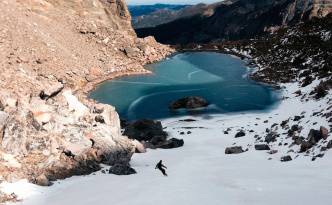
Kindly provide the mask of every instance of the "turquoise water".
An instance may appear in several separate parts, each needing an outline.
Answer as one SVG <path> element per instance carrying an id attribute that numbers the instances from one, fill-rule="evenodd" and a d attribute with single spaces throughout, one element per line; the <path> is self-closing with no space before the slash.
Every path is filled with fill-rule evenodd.
<path id="1" fill-rule="evenodd" d="M 148 69 L 152 70 L 153 74 L 149 75 L 145 75 L 124 77 L 105 82 L 89 95 L 90 97 L 100 102 L 110 104 L 115 106 L 122 119 L 132 120 L 145 118 L 154 119 L 159 119 L 183 115 L 193 115 L 219 113 L 226 113 L 244 111 L 262 110 L 266 109 L 277 101 L 277 97 L 274 92 L 270 87 L 259 84 L 247 78 L 248 71 L 244 62 L 237 58 L 224 54 L 209 52 L 189 52 L 187 53 L 181 53 L 161 62 L 148 66 Z M 204 109 L 188 111 L 182 110 L 174 112 L 168 109 L 169 104 L 173 101 L 186 96 L 200 96 L 208 100 L 211 105 Z"/>

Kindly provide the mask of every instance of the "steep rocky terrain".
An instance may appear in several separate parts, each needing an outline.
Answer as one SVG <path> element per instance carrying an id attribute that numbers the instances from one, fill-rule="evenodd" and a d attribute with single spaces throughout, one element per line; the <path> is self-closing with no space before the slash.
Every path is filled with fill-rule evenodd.
<path id="1" fill-rule="evenodd" d="M 132 24 L 134 28 L 135 29 L 153 27 L 163 24 L 171 22 L 181 18 L 187 18 L 196 15 L 201 14 L 204 16 L 210 16 L 214 13 L 214 9 L 219 5 L 224 3 L 225 2 L 221 2 L 219 3 L 211 4 L 209 5 L 201 3 L 202 4 L 194 5 L 190 5 L 179 7 L 180 6 L 173 8 L 167 8 L 157 9 L 150 13 L 142 15 L 134 16 L 132 20 Z"/>
<path id="2" fill-rule="evenodd" d="M 152 5 L 128 5 L 128 8 L 131 15 L 133 19 L 136 17 L 147 15 L 148 15 L 159 10 L 171 10 L 176 11 L 174 10 L 179 10 L 189 5 L 185 5 L 167 4 L 154 4 Z"/>
<path id="3" fill-rule="evenodd" d="M 249 40 L 233 41 L 197 45 L 195 44 L 185 46 L 177 49 L 190 50 L 212 50 L 235 54 L 248 59 L 249 65 L 253 65 L 256 69 L 251 73 L 251 77 L 258 81 L 274 85 L 279 88 L 283 88 L 285 104 L 284 110 L 277 110 L 278 120 L 272 119 L 276 116 L 265 119 L 261 119 L 257 118 L 255 125 L 259 125 L 264 128 L 263 131 L 257 132 L 257 128 L 251 127 L 246 133 L 251 133 L 255 139 L 254 143 L 265 147 L 254 147 L 258 150 L 267 148 L 265 143 L 277 150 L 285 148 L 285 155 L 291 155 L 291 158 L 288 157 L 283 160 L 288 160 L 301 155 L 312 157 L 312 160 L 324 156 L 327 151 L 332 148 L 332 140 L 328 137 L 332 130 L 332 100 L 331 96 L 332 80 L 332 46 L 332 14 L 322 18 L 313 18 L 312 20 L 290 27 L 281 29 L 277 32 L 273 34 L 263 36 Z M 241 138 L 245 135 L 244 131 L 238 130 L 238 134 Z M 238 152 L 239 147 L 232 147 L 236 150 L 227 150 L 227 152 Z M 295 105 L 297 108 L 290 108 Z M 243 152 L 242 147 L 239 152 Z"/>
<path id="4" fill-rule="evenodd" d="M 0 180 L 13 181 L 24 178 L 41 185 L 49 185 L 51 181 L 76 175 L 89 173 L 100 168 L 99 164 L 104 163 L 109 165 L 120 164 L 128 164 L 135 147 L 133 141 L 121 135 L 120 130 L 120 121 L 114 107 L 93 102 L 86 98 L 86 92 L 93 88 L 99 82 L 117 76 L 136 73 L 146 73 L 142 65 L 160 60 L 173 51 L 166 46 L 159 45 L 153 38 L 138 39 L 130 24 L 131 17 L 123 0 L 5 0 L 0 2 L 0 79 Z"/>
<path id="5" fill-rule="evenodd" d="M 179 19 L 169 23 L 149 28 L 137 29 L 137 34 L 142 37 L 152 35 L 160 42 L 176 44 L 197 43 L 225 40 L 236 40 L 246 38 L 251 38 L 257 35 L 268 32 L 272 32 L 281 27 L 289 25 L 293 25 L 299 22 L 307 20 L 313 17 L 321 17 L 325 16 L 332 11 L 332 2 L 329 0 L 236 0 L 227 4 L 223 4 L 217 7 L 213 15 L 209 16 L 205 16 L 201 14 L 186 18 Z"/>

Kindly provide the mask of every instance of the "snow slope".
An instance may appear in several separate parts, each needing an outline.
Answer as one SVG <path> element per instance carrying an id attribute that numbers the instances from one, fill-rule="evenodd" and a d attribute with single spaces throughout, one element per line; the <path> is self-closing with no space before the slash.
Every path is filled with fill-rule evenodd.
<path id="1" fill-rule="evenodd" d="M 311 161 L 311 156 L 321 152 L 314 147 L 311 154 L 297 153 L 300 147 L 296 146 L 288 147 L 292 140 L 283 135 L 276 142 L 272 143 L 271 148 L 278 149 L 278 153 L 271 155 L 264 151 L 256 151 L 253 147 L 255 140 L 254 135 L 264 136 L 265 128 L 270 128 L 273 123 L 278 123 L 306 111 L 305 117 L 298 122 L 291 122 L 288 124 L 297 123 L 304 127 L 302 132 L 305 137 L 311 128 L 317 129 L 321 126 L 329 127 L 325 118 L 311 116 L 311 113 L 327 108 L 328 99 L 331 98 L 331 94 L 319 101 L 312 100 L 302 101 L 293 94 L 299 87 L 295 84 L 287 84 L 283 96 L 289 97 L 268 112 L 256 113 L 238 113 L 231 115 L 216 115 L 190 118 L 198 120 L 194 122 L 179 121 L 189 117 L 163 120 L 163 124 L 172 137 L 183 138 L 185 142 L 184 147 L 171 150 L 150 150 L 146 153 L 134 155 L 131 164 L 139 174 L 127 176 L 116 176 L 100 172 L 84 177 L 73 177 L 64 181 L 56 182 L 53 186 L 45 188 L 21 182 L 13 184 L 2 184 L 3 190 L 8 193 L 14 192 L 24 199 L 22 205 L 85 205 L 98 204 L 131 205 L 135 204 L 154 205 L 188 205 L 224 205 L 291 205 L 295 204 L 310 205 L 323 205 L 332 204 L 332 150 L 326 151 L 324 157 Z M 236 155 L 225 155 L 225 147 L 239 145 L 250 151 Z M 159 171 L 154 169 L 155 165 L 161 158 L 168 167 L 168 177 L 163 177 Z M 247 133 L 245 137 L 235 139 L 234 136 L 239 129 L 244 129 Z M 280 162 L 280 156 L 291 155 L 294 160 L 289 162 Z M 232 129 L 227 136 L 223 131 L 228 128 Z M 311 88 L 303 88 L 302 92 L 308 92 Z M 252 134 L 246 131 L 251 129 L 255 130 Z M 278 129 L 277 132 L 281 134 L 284 130 Z M 179 135 L 183 130 L 186 135 Z M 295 152 L 288 152 L 291 148 Z M 186 133 L 191 130 L 191 134 Z M 331 141 L 331 136 L 327 139 Z M 280 141 L 283 145 L 279 146 Z"/>

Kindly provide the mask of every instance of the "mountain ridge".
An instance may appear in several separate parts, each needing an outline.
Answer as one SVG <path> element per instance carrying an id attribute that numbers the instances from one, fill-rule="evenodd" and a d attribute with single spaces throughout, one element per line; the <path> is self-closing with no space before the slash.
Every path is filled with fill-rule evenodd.
<path id="1" fill-rule="evenodd" d="M 251 38 L 258 35 L 276 30 L 281 27 L 295 24 L 299 22 L 311 19 L 313 17 L 323 17 L 332 12 L 332 2 L 323 0 L 280 0 L 276 1 L 268 0 L 236 0 L 228 4 L 223 4 L 217 7 L 213 15 L 205 17 L 202 15 L 197 15 L 187 18 L 178 19 L 172 22 L 149 28 L 136 29 L 136 32 L 140 37 L 152 35 L 160 42 L 174 44 L 198 43 L 215 41 L 230 40 L 237 40 L 243 38 Z"/>

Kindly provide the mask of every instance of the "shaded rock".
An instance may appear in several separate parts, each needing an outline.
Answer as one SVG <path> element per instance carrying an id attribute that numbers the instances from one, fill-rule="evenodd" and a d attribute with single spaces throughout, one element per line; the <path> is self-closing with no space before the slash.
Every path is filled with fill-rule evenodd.
<path id="1" fill-rule="evenodd" d="M 308 135 L 308 139 L 307 137 L 309 143 L 313 144 L 313 145 L 320 141 L 323 137 L 321 134 L 321 132 L 317 130 L 311 129 Z"/>
<path id="2" fill-rule="evenodd" d="M 243 153 L 244 151 L 241 146 L 236 146 L 232 147 L 227 147 L 225 150 L 225 154 L 236 154 Z"/>
<path id="3" fill-rule="evenodd" d="M 103 116 L 99 115 L 98 114 L 95 118 L 95 121 L 103 124 L 105 123 L 105 120 Z"/>
<path id="4" fill-rule="evenodd" d="M 184 141 L 183 139 L 179 139 L 174 138 L 167 140 L 164 144 L 159 147 L 159 148 L 166 149 L 171 149 L 181 147 L 184 145 Z"/>
<path id="5" fill-rule="evenodd" d="M 244 137 L 246 135 L 244 131 L 242 130 L 240 131 L 237 133 L 236 132 L 235 138 Z"/>
<path id="6" fill-rule="evenodd" d="M 309 149 L 312 148 L 313 144 L 307 141 L 305 141 L 301 143 L 300 152 L 303 153 L 301 152 L 305 152 Z"/>
<path id="7" fill-rule="evenodd" d="M 52 184 L 47 177 L 43 174 L 41 175 L 37 177 L 36 176 L 35 183 L 36 184 L 40 186 L 48 186 L 52 185 Z"/>
<path id="8" fill-rule="evenodd" d="M 294 143 L 298 145 L 300 145 L 304 142 L 304 138 L 302 137 L 293 137 Z"/>
<path id="9" fill-rule="evenodd" d="M 167 137 L 168 134 L 164 131 L 163 130 L 162 125 L 160 121 L 156 121 L 144 119 L 143 120 L 139 120 L 134 122 L 130 124 L 125 128 L 124 135 L 129 137 L 129 138 L 138 140 L 139 141 L 149 141 L 155 136 L 162 136 Z"/>
<path id="10" fill-rule="evenodd" d="M 281 157 L 281 162 L 285 162 L 290 161 L 292 160 L 291 156 L 288 155 L 286 156 Z"/>
<path id="11" fill-rule="evenodd" d="M 134 169 L 128 165 L 124 164 L 116 164 L 112 166 L 109 170 L 109 174 L 122 175 L 128 175 L 135 174 L 137 173 L 135 169 Z"/>
<path id="12" fill-rule="evenodd" d="M 187 122 L 193 122 L 198 120 L 192 119 L 183 119 L 185 120 L 180 120 L 178 121 Z"/>
<path id="13" fill-rule="evenodd" d="M 208 103 L 204 98 L 196 96 L 191 96 L 189 97 L 182 98 L 180 99 L 175 101 L 170 104 L 169 109 L 174 110 L 183 108 L 188 109 L 193 109 L 200 108 L 208 106 Z"/>
<path id="14" fill-rule="evenodd" d="M 4 136 L 4 132 L 9 116 L 7 113 L 0 111 L 0 145 Z"/>
<path id="15" fill-rule="evenodd" d="M 298 131 L 299 130 L 299 126 L 297 125 L 292 125 L 291 130 L 294 131 Z"/>
<path id="16" fill-rule="evenodd" d="M 130 123 L 127 122 L 129 121 L 122 119 L 120 119 L 120 125 L 122 129 L 123 129 L 129 125 Z"/>
<path id="17" fill-rule="evenodd" d="M 286 120 L 285 120 L 281 122 L 280 126 L 283 128 L 288 124 L 289 120 L 290 119 Z"/>
<path id="18" fill-rule="evenodd" d="M 2 111 L 6 108 L 5 107 L 1 101 L 0 99 L 0 111 Z"/>
<path id="19" fill-rule="evenodd" d="M 303 117 L 299 116 L 295 116 L 293 120 L 294 121 L 298 121 Z"/>
<path id="20" fill-rule="evenodd" d="M 271 132 L 270 134 L 269 132 L 265 138 L 265 142 L 269 143 L 274 142 L 275 142 L 277 137 L 278 137 L 278 134 L 274 132 Z"/>
<path id="21" fill-rule="evenodd" d="M 256 144 L 255 147 L 256 150 L 270 150 L 270 147 L 266 144 Z"/>
<path id="22" fill-rule="evenodd" d="M 162 145 L 166 140 L 166 136 L 158 135 L 159 136 L 154 136 L 150 141 L 151 144 L 155 146 Z"/>

